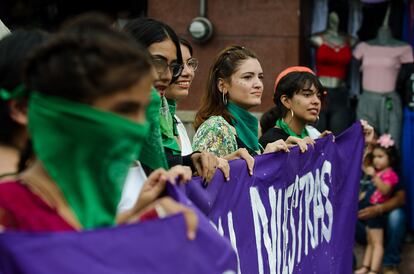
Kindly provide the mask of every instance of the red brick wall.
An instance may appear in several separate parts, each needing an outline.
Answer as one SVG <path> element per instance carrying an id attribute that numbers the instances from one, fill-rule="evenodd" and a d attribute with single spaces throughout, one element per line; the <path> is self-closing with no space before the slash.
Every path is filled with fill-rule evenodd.
<path id="1" fill-rule="evenodd" d="M 263 111 L 272 106 L 272 93 L 273 85 L 276 74 L 286 67 L 292 65 L 297 65 L 299 61 L 299 50 L 300 0 L 206 0 L 207 6 L 207 16 L 214 26 L 213 38 L 203 45 L 194 44 L 194 56 L 200 60 L 200 64 L 188 98 L 179 104 L 179 109 L 194 110 L 198 108 L 200 99 L 205 88 L 208 70 L 218 52 L 226 46 L 234 44 L 246 46 L 256 52 L 262 65 L 265 76 L 265 90 L 261 106 L 253 111 Z M 148 0 L 148 16 L 152 17 L 167 23 L 180 35 L 190 40 L 187 28 L 193 18 L 199 16 L 199 0 L 170 0 L 166 1 Z"/>

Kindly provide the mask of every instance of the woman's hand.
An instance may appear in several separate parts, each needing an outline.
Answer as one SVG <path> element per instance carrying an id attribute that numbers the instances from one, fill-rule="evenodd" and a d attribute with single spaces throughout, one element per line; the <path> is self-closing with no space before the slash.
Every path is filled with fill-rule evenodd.
<path id="1" fill-rule="evenodd" d="M 185 166 L 177 165 L 167 171 L 161 168 L 156 170 L 152 172 L 144 183 L 142 189 L 138 198 L 137 204 L 139 204 L 141 208 L 147 205 L 157 199 L 164 190 L 167 181 L 172 182 L 170 183 L 175 184 L 178 179 L 178 183 L 185 183 L 191 180 L 192 174 L 191 168 Z"/>
<path id="2" fill-rule="evenodd" d="M 245 148 L 240 148 L 234 152 L 223 157 L 225 159 L 229 161 L 231 160 L 240 159 L 244 159 L 246 162 L 248 169 L 250 175 L 253 175 L 254 161 L 254 159 Z"/>
<path id="3" fill-rule="evenodd" d="M 227 182 L 228 181 L 230 180 L 230 167 L 227 159 L 223 158 L 217 157 L 218 163 L 218 169 L 220 169 L 223 173 L 224 176 Z"/>
<path id="4" fill-rule="evenodd" d="M 327 136 L 331 134 L 332 134 L 332 132 L 328 130 L 323 131 L 321 134 L 320 134 L 318 138 L 322 138 Z M 335 136 L 333 136 L 334 138 L 335 141 Z"/>
<path id="5" fill-rule="evenodd" d="M 187 231 L 186 233 L 189 240 L 194 240 L 196 237 L 196 232 L 198 225 L 198 217 L 194 210 L 184 205 L 179 203 L 170 197 L 164 197 L 159 199 L 140 212 L 138 215 L 138 217 L 144 214 L 150 210 L 155 210 L 159 218 L 162 218 L 168 216 L 177 214 L 182 213 L 184 217 L 186 223 Z"/>
<path id="6" fill-rule="evenodd" d="M 297 145 L 298 145 L 301 152 L 304 153 L 308 148 L 308 144 L 312 145 L 312 147 L 315 143 L 315 142 L 312 138 L 308 137 L 306 137 L 303 139 L 297 137 L 291 136 L 290 135 L 286 141 L 286 145 L 287 144 L 289 148 L 294 146 Z"/>
<path id="7" fill-rule="evenodd" d="M 192 176 L 192 172 L 191 168 L 187 166 L 177 165 L 176 165 L 166 172 L 166 174 L 167 180 L 173 184 L 177 183 L 175 182 L 182 183 L 186 183 L 191 180 Z"/>
<path id="8" fill-rule="evenodd" d="M 191 155 L 191 159 L 196 170 L 198 175 L 202 177 L 203 178 L 205 182 L 210 182 L 214 175 L 216 170 L 219 166 L 219 162 L 218 157 L 217 158 L 214 154 L 207 152 L 197 152 Z M 224 173 L 226 172 L 223 166 L 220 166 L 220 168 L 223 172 Z"/>
<path id="9" fill-rule="evenodd" d="M 375 131 L 374 133 L 374 129 L 371 125 L 370 126 L 366 120 L 362 120 L 362 118 L 360 121 L 363 128 L 363 132 L 365 137 L 365 144 L 370 144 L 373 142 Z"/>
<path id="10" fill-rule="evenodd" d="M 286 142 L 281 139 L 274 142 L 270 143 L 267 144 L 265 149 L 263 153 L 263 154 L 270 153 L 274 152 L 281 151 L 289 152 L 288 144 Z"/>

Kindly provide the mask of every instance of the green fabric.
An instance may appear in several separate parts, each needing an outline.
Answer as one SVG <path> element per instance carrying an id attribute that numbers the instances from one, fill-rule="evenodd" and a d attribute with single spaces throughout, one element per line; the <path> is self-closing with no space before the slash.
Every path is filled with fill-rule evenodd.
<path id="1" fill-rule="evenodd" d="M 157 91 L 154 87 L 151 91 L 151 99 L 150 103 L 147 108 L 146 113 L 147 120 L 149 124 L 150 129 L 145 141 L 139 157 L 139 161 L 145 165 L 153 170 L 160 168 L 168 169 L 168 166 L 163 147 L 160 128 L 160 115 L 159 115 L 161 104 L 161 100 Z"/>
<path id="2" fill-rule="evenodd" d="M 309 134 L 306 128 L 303 129 L 300 135 L 296 134 L 293 130 L 291 130 L 287 123 L 282 119 L 278 119 L 276 122 L 276 126 L 280 128 L 286 133 L 290 136 L 292 136 L 297 137 L 302 139 L 309 136 Z"/>
<path id="3" fill-rule="evenodd" d="M 172 117 L 173 123 L 173 132 L 174 136 L 179 136 L 177 125 L 177 122 L 175 118 L 176 110 L 177 106 L 177 102 L 176 101 L 171 99 L 167 99 L 168 106 Z"/>
<path id="4" fill-rule="evenodd" d="M 232 122 L 236 130 L 238 138 L 249 148 L 259 153 L 261 147 L 260 147 L 258 139 L 258 121 L 256 117 L 246 110 L 240 107 L 233 103 L 229 102 L 227 106 L 229 111 L 234 118 Z"/>
<path id="5" fill-rule="evenodd" d="M 137 159 L 145 137 L 148 131 L 148 124 L 139 124 L 109 112 L 105 112 L 83 104 L 33 92 L 29 102 L 29 131 L 32 138 L 35 154 L 41 162 L 49 175 L 62 191 L 68 203 L 85 229 L 114 225 L 118 205 L 125 180 L 131 164 Z"/>
<path id="6" fill-rule="evenodd" d="M 161 95 L 160 121 L 160 125 L 162 138 L 163 147 L 167 148 L 171 150 L 173 155 L 180 155 L 181 153 L 181 149 L 174 135 L 173 117 L 172 117 L 169 106 L 166 97 Z"/>
<path id="7" fill-rule="evenodd" d="M 10 91 L 3 88 L 0 88 L 0 99 L 7 101 L 8 100 L 15 99 L 19 99 L 25 96 L 25 88 L 23 84 L 20 84 L 12 90 Z"/>

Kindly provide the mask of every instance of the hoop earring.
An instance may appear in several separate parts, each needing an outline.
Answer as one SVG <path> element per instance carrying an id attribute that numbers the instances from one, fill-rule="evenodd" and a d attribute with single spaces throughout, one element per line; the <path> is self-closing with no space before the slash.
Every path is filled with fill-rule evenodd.
<path id="1" fill-rule="evenodd" d="M 227 105 L 228 101 L 226 96 L 224 92 L 222 92 L 223 98 L 223 104 L 226 105 Z"/>
<path id="2" fill-rule="evenodd" d="M 292 118 L 294 117 L 294 113 L 292 109 L 290 109 Z"/>

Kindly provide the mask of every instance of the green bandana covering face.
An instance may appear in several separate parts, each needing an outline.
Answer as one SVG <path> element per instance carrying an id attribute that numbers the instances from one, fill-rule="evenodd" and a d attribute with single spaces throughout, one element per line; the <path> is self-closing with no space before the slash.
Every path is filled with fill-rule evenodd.
<path id="1" fill-rule="evenodd" d="M 233 103 L 229 102 L 227 106 L 228 110 L 234 116 L 233 125 L 236 130 L 238 138 L 249 148 L 257 152 L 259 152 L 261 148 L 258 141 L 258 121 L 256 117 L 246 110 L 240 107 Z"/>
<path id="2" fill-rule="evenodd" d="M 286 133 L 290 136 L 292 136 L 297 137 L 302 139 L 309 136 L 309 134 L 306 128 L 303 129 L 300 135 L 296 134 L 293 130 L 291 130 L 287 123 L 282 119 L 278 119 L 276 122 L 276 126 L 280 128 Z"/>
<path id="3" fill-rule="evenodd" d="M 83 104 L 34 92 L 29 100 L 29 129 L 32 139 L 35 153 L 49 175 L 62 191 L 68 203 L 85 229 L 114 225 L 118 203 L 120 199 L 123 186 L 129 167 L 138 157 L 144 139 L 148 131 L 148 124 L 139 124 L 109 112 L 105 112 Z"/>
<path id="4" fill-rule="evenodd" d="M 147 108 L 146 113 L 147 120 L 149 124 L 149 132 L 146 138 L 139 157 L 139 161 L 145 165 L 153 170 L 160 168 L 168 169 L 168 164 L 165 155 L 161 137 L 160 124 L 160 112 L 161 102 L 160 97 L 158 93 L 155 88 L 152 88 L 151 93 L 151 99 L 150 103 Z"/>
<path id="5" fill-rule="evenodd" d="M 166 97 L 161 95 L 160 121 L 160 124 L 162 139 L 163 146 L 172 150 L 173 155 L 179 155 L 181 154 L 181 150 L 179 144 L 178 144 L 174 134 L 173 118 L 171 114 L 169 106 Z"/>

